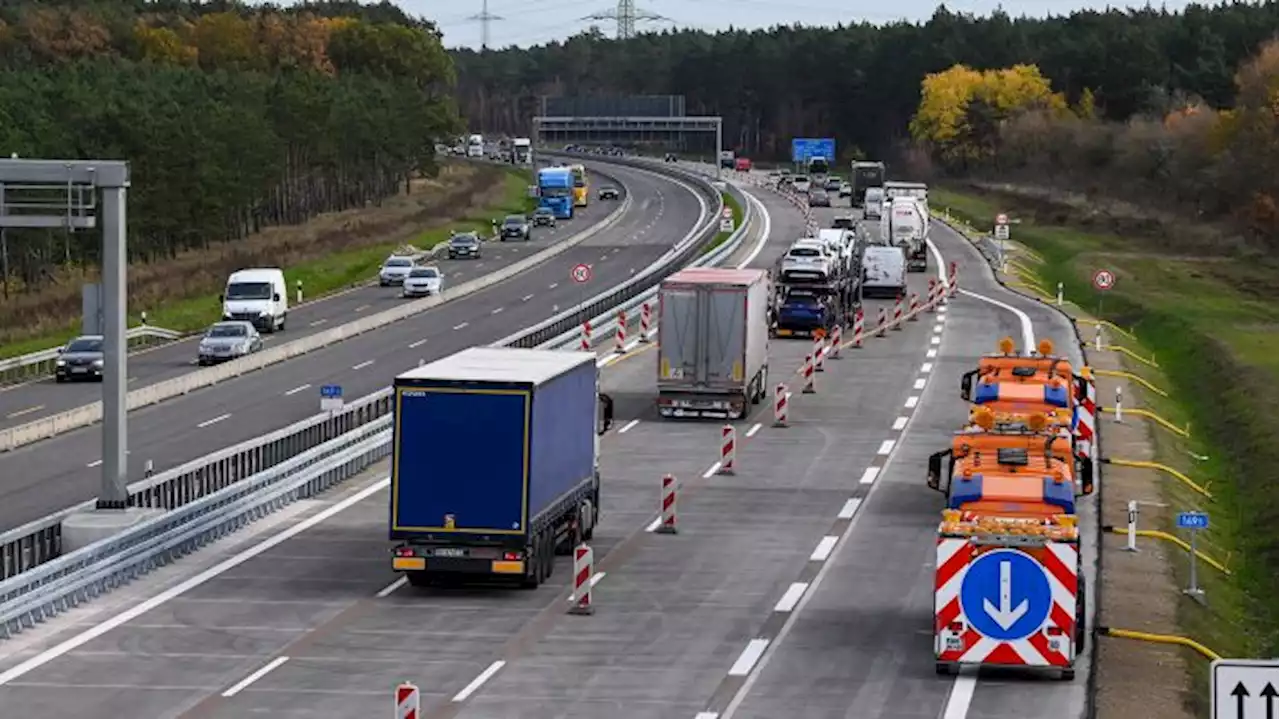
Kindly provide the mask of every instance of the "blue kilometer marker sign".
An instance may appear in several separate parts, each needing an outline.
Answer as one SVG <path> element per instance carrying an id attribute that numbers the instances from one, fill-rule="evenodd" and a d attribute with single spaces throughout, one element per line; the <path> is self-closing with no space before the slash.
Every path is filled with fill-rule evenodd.
<path id="1" fill-rule="evenodd" d="M 320 394 L 322 398 L 340 398 L 343 396 L 342 387 L 337 385 L 325 385 L 320 388 Z"/>
<path id="2" fill-rule="evenodd" d="M 1177 515 L 1177 527 L 1181 529 L 1203 530 L 1209 528 L 1209 518 L 1207 514 L 1199 512 L 1182 512 Z"/>
<path id="3" fill-rule="evenodd" d="M 998 641 L 1011 641 L 1024 639 L 1036 633 L 1042 627 L 1050 612 L 1052 603 L 1052 591 L 1044 570 L 1039 563 L 1021 551 L 1013 550 L 992 550 L 982 555 L 971 564 L 966 573 L 961 586 L 959 597 L 964 614 L 973 628 L 982 635 Z"/>

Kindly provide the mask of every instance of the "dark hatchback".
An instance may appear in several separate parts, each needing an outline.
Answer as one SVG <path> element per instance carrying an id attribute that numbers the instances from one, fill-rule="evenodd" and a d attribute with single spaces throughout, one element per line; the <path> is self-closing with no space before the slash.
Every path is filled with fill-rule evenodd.
<path id="1" fill-rule="evenodd" d="M 479 259 L 481 255 L 481 243 L 478 236 L 473 232 L 454 234 L 449 240 L 448 251 L 449 259 L 469 258 Z"/>
<path id="2" fill-rule="evenodd" d="M 73 339 L 64 347 L 59 350 L 59 356 L 55 363 L 55 378 L 58 383 L 77 379 L 85 379 L 99 381 L 103 379 L 104 354 L 103 337 L 99 335 L 87 335 Z"/>

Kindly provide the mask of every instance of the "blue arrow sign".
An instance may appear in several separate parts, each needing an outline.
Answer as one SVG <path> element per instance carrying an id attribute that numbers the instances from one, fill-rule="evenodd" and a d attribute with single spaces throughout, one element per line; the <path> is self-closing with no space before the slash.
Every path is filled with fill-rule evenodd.
<path id="1" fill-rule="evenodd" d="M 1177 527 L 1181 529 L 1203 530 L 1209 528 L 1209 515 L 1199 512 L 1182 512 L 1177 515 Z"/>
<path id="2" fill-rule="evenodd" d="M 823 157 L 830 163 L 834 163 L 836 159 L 834 138 L 792 138 L 792 161 L 798 163 L 806 162 L 813 157 Z"/>
<path id="3" fill-rule="evenodd" d="M 323 385 L 320 389 L 320 396 L 323 398 L 341 398 L 343 395 L 342 387 L 338 385 Z"/>
<path id="4" fill-rule="evenodd" d="M 1049 615 L 1052 603 L 1051 586 L 1041 565 L 1022 551 L 1001 549 L 987 552 L 974 561 L 968 569 L 961 586 L 959 597 L 964 614 L 974 629 L 984 636 L 1000 641 L 1024 639 L 1039 630 Z"/>

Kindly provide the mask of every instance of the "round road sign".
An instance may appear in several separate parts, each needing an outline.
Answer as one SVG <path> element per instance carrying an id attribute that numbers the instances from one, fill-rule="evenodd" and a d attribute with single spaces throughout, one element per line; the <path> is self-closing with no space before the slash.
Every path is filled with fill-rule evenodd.
<path id="1" fill-rule="evenodd" d="M 722 217 L 726 219 L 733 219 L 733 213 L 731 208 L 726 206 L 722 210 Z"/>
<path id="2" fill-rule="evenodd" d="M 1001 213 L 996 216 L 995 224 L 1000 225 L 1004 225 L 1008 224 L 1008 218 L 1007 214 Z"/>
<path id="3" fill-rule="evenodd" d="M 1096 289 L 1103 291 L 1109 290 L 1114 286 L 1116 279 L 1114 275 L 1110 270 L 1097 270 L 1093 276 L 1093 284 Z"/>
<path id="4" fill-rule="evenodd" d="M 579 283 L 586 283 L 592 278 L 592 271 L 590 266 L 586 264 L 576 264 L 571 271 L 571 276 L 574 282 Z"/>

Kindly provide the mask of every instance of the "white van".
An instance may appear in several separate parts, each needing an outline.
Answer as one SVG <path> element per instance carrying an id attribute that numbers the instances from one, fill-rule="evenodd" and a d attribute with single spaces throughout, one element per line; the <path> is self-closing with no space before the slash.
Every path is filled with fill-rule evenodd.
<path id="1" fill-rule="evenodd" d="M 884 297 L 895 298 L 904 294 L 907 286 L 907 276 L 906 255 L 900 247 L 874 245 L 866 248 L 863 253 L 862 268 L 863 273 L 862 292 L 864 297 Z"/>
<path id="2" fill-rule="evenodd" d="M 228 278 L 224 293 L 220 297 L 223 320 L 237 320 L 250 322 L 260 331 L 270 333 L 285 328 L 288 305 L 288 294 L 282 269 L 277 268 L 256 268 L 236 271 Z"/>
<path id="3" fill-rule="evenodd" d="M 868 219 L 880 219 L 882 214 L 882 209 L 885 196 L 883 188 L 879 187 L 874 187 L 866 189 L 863 206 L 864 210 L 864 217 Z"/>

